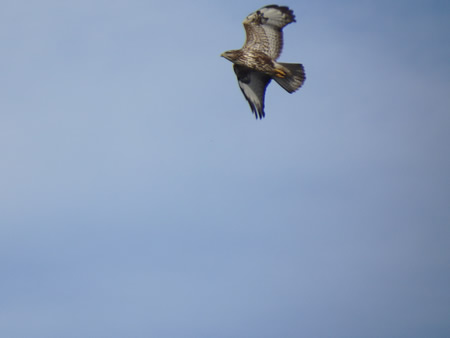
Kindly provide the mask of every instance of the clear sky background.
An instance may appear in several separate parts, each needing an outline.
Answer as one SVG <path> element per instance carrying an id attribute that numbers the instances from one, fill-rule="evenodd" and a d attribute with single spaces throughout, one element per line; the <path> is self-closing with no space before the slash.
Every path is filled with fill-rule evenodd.
<path id="1" fill-rule="evenodd" d="M 0 336 L 6 338 L 153 337 L 157 338 L 450 337 L 450 3 L 446 1 L 285 1 L 295 12 L 298 21 L 285 28 L 285 47 L 280 61 L 304 63 L 307 77 L 304 87 L 291 95 L 272 82 L 266 94 L 266 119 L 256 121 L 239 89 L 230 62 L 218 56 L 225 50 L 240 48 L 245 38 L 241 22 L 248 14 L 268 3 L 257 1 L 42 1 L 2 0 L 0 18 Z"/>

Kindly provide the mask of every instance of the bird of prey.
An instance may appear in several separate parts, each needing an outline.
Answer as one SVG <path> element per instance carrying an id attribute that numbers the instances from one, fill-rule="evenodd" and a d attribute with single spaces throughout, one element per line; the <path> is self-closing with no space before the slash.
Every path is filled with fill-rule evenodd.
<path id="1" fill-rule="evenodd" d="M 257 119 L 265 117 L 264 106 L 264 100 L 266 88 L 272 79 L 288 92 L 292 93 L 301 87 L 305 79 L 305 73 L 302 64 L 276 62 L 281 53 L 283 45 L 283 37 L 282 28 L 296 20 L 293 11 L 287 7 L 275 5 L 268 5 L 250 14 L 243 22 L 246 33 L 246 41 L 242 48 L 238 50 L 230 50 L 221 54 L 221 56 L 232 62 L 234 71 L 237 77 L 240 88 L 248 102 L 252 111 Z"/>

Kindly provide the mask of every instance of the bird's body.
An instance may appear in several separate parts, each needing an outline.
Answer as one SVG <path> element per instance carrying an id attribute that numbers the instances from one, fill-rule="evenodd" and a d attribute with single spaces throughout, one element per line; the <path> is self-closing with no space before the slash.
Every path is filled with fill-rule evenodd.
<path id="1" fill-rule="evenodd" d="M 264 99 L 266 87 L 270 82 L 272 78 L 289 93 L 296 91 L 303 83 L 305 79 L 305 74 L 302 64 L 280 63 L 276 61 L 281 53 L 283 43 L 282 28 L 288 24 L 295 21 L 295 17 L 292 11 L 288 7 L 273 5 L 269 5 L 264 7 L 248 16 L 243 23 L 246 33 L 246 41 L 244 45 L 241 49 L 227 51 L 222 54 L 223 57 L 234 63 L 233 67 L 237 77 L 239 85 L 251 108 L 256 118 L 261 118 L 265 116 L 264 107 Z"/>
<path id="2" fill-rule="evenodd" d="M 225 53 L 232 53 L 227 55 L 231 55 L 233 58 L 233 63 L 237 65 L 244 66 L 248 67 L 256 71 L 265 73 L 269 75 L 274 72 L 274 63 L 272 59 L 264 53 L 260 51 L 256 50 L 250 50 L 246 51 L 242 50 L 232 50 Z"/>

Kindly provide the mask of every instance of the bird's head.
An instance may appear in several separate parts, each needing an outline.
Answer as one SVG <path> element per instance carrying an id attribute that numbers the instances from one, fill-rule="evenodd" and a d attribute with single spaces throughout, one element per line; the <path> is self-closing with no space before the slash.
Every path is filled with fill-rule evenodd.
<path id="1" fill-rule="evenodd" d="M 232 62 L 233 62 L 238 58 L 240 50 L 230 50 L 222 53 L 221 56 Z"/>

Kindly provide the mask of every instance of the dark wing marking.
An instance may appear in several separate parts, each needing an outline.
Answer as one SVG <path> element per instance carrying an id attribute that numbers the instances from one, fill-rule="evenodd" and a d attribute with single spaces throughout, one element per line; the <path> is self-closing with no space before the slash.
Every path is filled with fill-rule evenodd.
<path id="1" fill-rule="evenodd" d="M 272 59 L 276 60 L 281 53 L 283 45 L 283 35 L 282 30 L 286 25 L 295 21 L 295 17 L 292 10 L 284 6 L 270 5 L 264 7 L 257 11 L 251 14 L 244 20 L 243 24 L 246 31 L 246 41 L 242 49 L 252 49 L 260 51 L 271 57 Z"/>
<path id="2" fill-rule="evenodd" d="M 264 107 L 264 101 L 266 88 L 271 80 L 270 77 L 262 73 L 254 71 L 244 66 L 241 66 L 234 64 L 233 67 L 238 80 L 239 86 L 241 90 L 248 102 L 252 111 L 255 115 L 256 118 L 262 118 L 265 116 Z"/>

